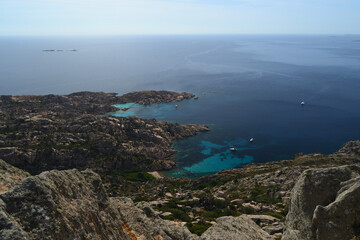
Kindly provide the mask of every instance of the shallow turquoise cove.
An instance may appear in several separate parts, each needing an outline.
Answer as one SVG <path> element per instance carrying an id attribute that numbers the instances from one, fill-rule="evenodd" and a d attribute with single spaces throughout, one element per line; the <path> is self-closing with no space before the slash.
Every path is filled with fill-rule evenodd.
<path id="1" fill-rule="evenodd" d="M 142 107 L 144 106 L 136 103 L 126 103 L 124 104 L 120 104 L 112 105 L 115 107 L 120 109 L 131 108 L 137 108 Z"/>
<path id="2" fill-rule="evenodd" d="M 214 148 L 215 149 L 220 149 L 224 147 L 224 146 L 210 142 L 211 141 L 201 141 L 201 142 L 200 146 L 204 148 L 205 149 L 200 152 L 204 155 L 211 155 L 211 154 Z"/>
<path id="3" fill-rule="evenodd" d="M 237 138 L 234 140 L 226 141 L 222 144 L 218 144 L 213 142 L 204 140 L 200 142 L 199 146 L 201 154 L 208 157 L 203 158 L 199 156 L 200 161 L 196 162 L 192 165 L 183 167 L 184 170 L 189 173 L 196 174 L 213 173 L 225 169 L 240 167 L 253 161 L 253 156 L 247 155 L 241 155 L 241 151 L 248 150 L 256 149 L 262 147 L 250 143 L 246 140 L 242 138 Z M 230 151 L 229 147 L 233 147 L 237 149 L 237 151 Z M 177 175 L 181 175 L 180 171 Z"/>
<path id="4" fill-rule="evenodd" d="M 119 117 L 123 117 L 136 116 L 143 118 L 157 118 L 155 119 L 161 120 L 165 119 L 165 115 L 177 109 L 173 103 L 164 103 L 148 105 L 142 105 L 135 103 L 127 103 L 125 104 L 120 104 L 112 105 L 115 107 L 120 109 L 119 111 L 112 113 L 111 114 L 111 115 Z"/>
<path id="5" fill-rule="evenodd" d="M 135 116 L 136 114 L 137 113 L 128 110 L 128 111 L 117 112 L 112 114 L 113 116 L 120 117 L 124 117 Z"/>
<path id="6" fill-rule="evenodd" d="M 119 104 L 113 105 L 115 107 L 121 109 L 117 112 L 110 114 L 117 117 L 126 117 L 133 116 L 137 115 L 136 110 L 137 109 L 144 107 L 145 106 L 135 103 L 127 103 L 123 104 Z M 126 109 L 125 111 L 122 109 Z"/>
<path id="7" fill-rule="evenodd" d="M 250 163 L 253 161 L 253 157 L 251 156 L 246 155 L 242 157 L 238 157 L 231 152 L 230 150 L 226 150 L 226 151 L 219 153 L 213 155 L 207 158 L 200 162 L 195 164 L 190 167 L 184 167 L 184 169 L 192 173 L 207 173 L 216 172 L 225 169 L 233 168 L 242 166 L 245 164 Z"/>
<path id="8" fill-rule="evenodd" d="M 201 134 L 195 137 L 188 138 L 181 140 L 181 144 L 176 144 L 175 148 L 180 152 L 174 158 L 178 166 L 177 168 L 162 174 L 173 177 L 198 177 L 207 174 L 216 172 L 225 169 L 240 167 L 246 164 L 253 162 L 254 156 L 245 151 L 263 147 L 262 146 L 249 143 L 249 140 L 241 137 L 228 136 L 226 140 L 218 141 L 222 137 L 208 139 L 201 136 L 205 136 Z M 121 117 L 137 116 L 143 118 L 154 118 L 160 120 L 168 120 L 173 118 L 177 119 L 184 115 L 185 110 L 193 107 L 192 111 L 200 110 L 191 101 L 185 101 L 180 103 L 164 103 L 148 105 L 142 105 L 134 103 L 119 104 L 113 105 L 121 110 L 110 115 Z M 238 151 L 229 151 L 233 146 Z"/>

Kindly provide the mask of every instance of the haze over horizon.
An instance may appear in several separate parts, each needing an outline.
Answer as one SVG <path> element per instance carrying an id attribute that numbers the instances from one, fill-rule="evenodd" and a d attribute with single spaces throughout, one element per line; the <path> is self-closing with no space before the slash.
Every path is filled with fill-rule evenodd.
<path id="1" fill-rule="evenodd" d="M 112 35 L 135 34 L 360 34 L 360 13 L 360 2 L 355 0 L 305 0 L 301 1 L 295 0 L 230 0 L 226 1 L 214 0 L 114 0 L 79 0 L 75 2 L 68 0 L 54 0 L 50 1 L 40 0 L 27 1 L 23 0 L 0 0 L 0 35 Z"/>

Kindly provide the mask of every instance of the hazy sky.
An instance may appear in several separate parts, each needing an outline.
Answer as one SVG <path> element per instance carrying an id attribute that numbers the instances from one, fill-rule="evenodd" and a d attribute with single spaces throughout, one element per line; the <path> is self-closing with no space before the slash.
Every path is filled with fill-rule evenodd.
<path id="1" fill-rule="evenodd" d="M 124 34 L 200 34 L 211 33 L 215 34 L 224 33 L 289 33 L 328 34 L 360 34 L 360 0 L 0 0 L 0 35 L 83 35 Z"/>

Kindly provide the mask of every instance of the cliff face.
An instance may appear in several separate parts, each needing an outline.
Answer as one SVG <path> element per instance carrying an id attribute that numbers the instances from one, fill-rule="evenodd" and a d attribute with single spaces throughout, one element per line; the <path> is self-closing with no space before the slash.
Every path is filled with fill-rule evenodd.
<path id="1" fill-rule="evenodd" d="M 286 219 L 286 230 L 283 239 L 288 240 L 298 239 L 301 240 L 316 239 L 321 240 L 352 239 L 360 236 L 360 208 L 359 204 L 360 198 L 360 165 L 346 166 L 331 168 L 308 170 L 302 173 L 292 191 L 290 209 Z"/>

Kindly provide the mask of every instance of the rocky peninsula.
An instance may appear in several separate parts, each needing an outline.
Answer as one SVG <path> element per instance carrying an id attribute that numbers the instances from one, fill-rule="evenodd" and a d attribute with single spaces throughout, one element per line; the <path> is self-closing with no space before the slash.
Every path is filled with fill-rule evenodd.
<path id="1" fill-rule="evenodd" d="M 24 96 L 0 96 L 1 107 L 0 114 L 0 158 L 15 166 L 26 170 L 32 174 L 38 174 L 45 170 L 58 169 L 85 169 L 89 168 L 97 172 L 106 173 L 117 170 L 134 168 L 149 171 L 170 169 L 176 165 L 171 159 L 176 152 L 171 146 L 172 141 L 194 135 L 199 132 L 208 130 L 207 126 L 193 125 L 182 125 L 159 121 L 153 119 L 147 120 L 134 117 L 127 118 L 111 117 L 99 117 L 99 115 L 118 110 L 111 105 L 132 102 L 140 104 L 148 104 L 177 101 L 193 98 L 194 95 L 187 93 L 178 93 L 166 91 L 141 91 L 118 96 L 113 93 L 104 93 L 82 92 L 66 95 Z"/>
<path id="2" fill-rule="evenodd" d="M 164 239 L 168 240 L 273 239 L 310 239 L 351 240 L 360 238 L 360 150 L 360 141 L 349 141 L 337 152 L 327 155 L 317 153 L 296 155 L 292 159 L 261 164 L 251 164 L 239 169 L 230 169 L 197 179 L 155 178 L 146 172 L 170 168 L 175 164 L 170 160 L 175 151 L 171 147 L 172 141 L 208 130 L 206 126 L 177 124 L 136 118 L 102 117 L 98 115 L 117 110 L 111 105 L 132 102 L 147 104 L 176 101 L 193 98 L 193 94 L 162 91 L 143 91 L 117 96 L 116 94 L 83 92 L 66 95 L 26 96 L 0 96 L 0 223 L 0 239 L 8 240 L 27 239 Z"/>

